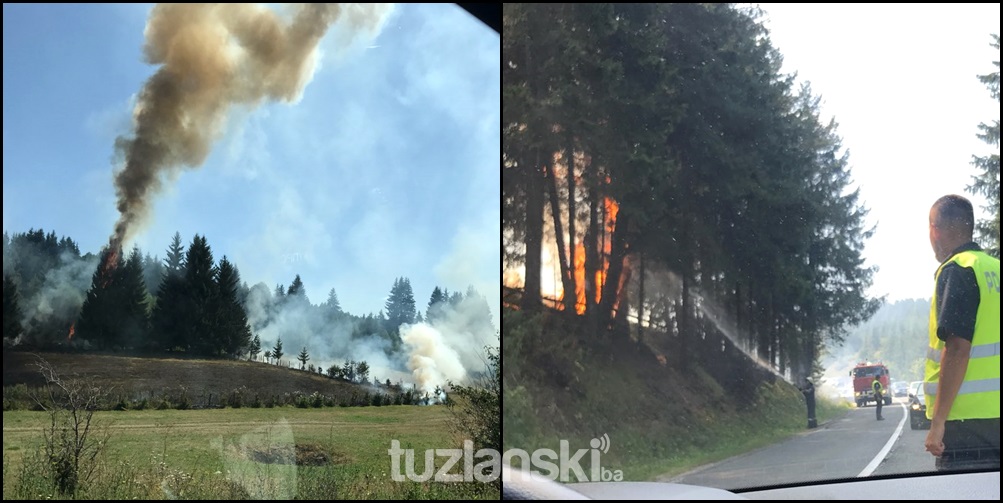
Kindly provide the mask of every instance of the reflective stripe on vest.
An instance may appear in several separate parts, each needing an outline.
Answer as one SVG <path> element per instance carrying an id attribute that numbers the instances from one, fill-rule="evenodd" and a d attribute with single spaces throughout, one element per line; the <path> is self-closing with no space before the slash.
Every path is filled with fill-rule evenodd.
<path id="1" fill-rule="evenodd" d="M 948 416 L 948 420 L 986 418 L 998 418 L 1000 411 L 1000 301 L 1000 264 L 998 260 L 980 251 L 966 251 L 954 255 L 937 270 L 937 279 L 945 265 L 952 263 L 972 270 L 978 284 L 980 298 L 972 344 L 965 376 Z M 937 336 L 936 305 L 937 307 L 936 286 L 930 307 L 929 342 L 925 365 L 924 390 L 927 404 L 926 415 L 932 419 L 936 402 L 936 394 L 940 377 L 940 365 L 945 344 Z"/>

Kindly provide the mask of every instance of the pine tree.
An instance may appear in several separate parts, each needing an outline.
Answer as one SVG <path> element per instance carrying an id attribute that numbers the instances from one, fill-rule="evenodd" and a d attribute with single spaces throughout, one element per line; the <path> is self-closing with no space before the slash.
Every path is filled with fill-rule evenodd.
<path id="1" fill-rule="evenodd" d="M 972 163 L 980 172 L 973 176 L 972 184 L 967 187 L 968 192 L 975 194 L 980 194 L 986 197 L 987 205 L 982 208 L 987 211 L 989 217 L 978 221 L 976 227 L 985 249 L 990 255 L 1000 258 L 1000 167 L 999 148 L 1000 134 L 999 119 L 995 119 L 992 124 L 981 123 L 978 128 L 982 131 L 977 136 L 983 141 L 995 149 L 995 153 L 985 156 L 972 156 Z M 998 58 L 993 62 L 997 69 L 994 73 L 978 76 L 979 80 L 989 88 L 991 97 L 999 102 L 1000 98 L 999 86 L 1000 82 L 999 62 Z M 991 45 L 998 51 L 1000 49 L 999 34 L 993 34 L 994 41 Z"/>
<path id="2" fill-rule="evenodd" d="M 368 384 L 368 378 L 370 369 L 366 361 L 361 361 L 357 363 L 355 370 L 356 375 L 358 378 L 360 383 L 364 384 Z"/>
<path id="3" fill-rule="evenodd" d="M 180 233 L 176 232 L 169 247 L 164 261 L 163 274 L 160 280 L 152 315 L 152 342 L 156 349 L 162 351 L 186 350 L 185 335 L 181 321 L 186 316 L 182 313 L 188 306 L 188 300 L 185 294 L 185 285 L 184 276 L 186 267 L 184 251 L 181 241 Z"/>
<path id="4" fill-rule="evenodd" d="M 328 299 L 324 305 L 324 311 L 328 321 L 331 321 L 339 319 L 345 315 L 340 305 L 335 289 L 333 287 L 330 291 Z"/>
<path id="5" fill-rule="evenodd" d="M 149 329 L 149 315 L 148 292 L 143 279 L 143 258 L 137 245 L 132 251 L 124 266 L 116 271 L 119 277 L 117 283 L 117 303 L 119 314 L 118 335 L 115 339 L 117 344 L 125 347 L 147 349 L 152 345 L 148 337 Z"/>
<path id="6" fill-rule="evenodd" d="M 101 251 L 99 266 L 92 277 L 92 283 L 82 306 L 79 320 L 75 327 L 78 336 L 99 348 L 111 348 L 121 343 L 120 307 L 119 302 L 124 298 L 119 292 L 119 281 L 121 274 L 116 273 L 125 267 L 121 249 L 113 251 L 105 249 Z"/>
<path id="7" fill-rule="evenodd" d="M 306 369 L 306 363 L 310 358 L 306 347 L 304 346 L 301 352 L 297 358 L 301 363 L 301 369 Z"/>
<path id="8" fill-rule="evenodd" d="M 249 359 L 256 359 L 257 355 L 261 353 L 261 343 L 259 335 L 256 334 L 253 339 L 250 346 L 249 351 Z M 266 354 L 266 358 L 270 355 Z"/>
<path id="9" fill-rule="evenodd" d="M 299 274 L 295 278 L 288 289 L 286 298 L 291 302 L 294 302 L 299 305 L 308 305 L 309 301 L 306 295 L 305 289 Z"/>
<path id="10" fill-rule="evenodd" d="M 182 330 L 184 334 L 184 348 L 197 355 L 210 356 L 217 354 L 222 335 L 219 331 L 219 324 L 216 319 L 219 309 L 218 297 L 219 291 L 216 280 L 218 269 L 215 267 L 211 249 L 205 237 L 196 234 L 187 252 L 185 260 L 186 264 L 184 283 L 186 309 L 182 311 Z"/>
<path id="11" fill-rule="evenodd" d="M 432 292 L 427 308 L 426 318 L 429 323 L 432 323 L 438 320 L 442 314 L 442 308 L 447 299 L 442 290 L 437 285 Z"/>
<path id="12" fill-rule="evenodd" d="M 216 331 L 218 335 L 214 352 L 227 356 L 236 356 L 244 352 L 251 345 L 251 332 L 247 320 L 246 312 L 238 298 L 239 272 L 224 256 L 221 260 L 218 270 L 216 287 L 218 291 L 217 304 L 217 312 L 215 319 L 218 324 Z"/>
<path id="13" fill-rule="evenodd" d="M 405 278 L 398 278 L 394 284 L 385 305 L 387 319 L 389 324 L 388 329 L 394 333 L 398 333 L 400 325 L 413 323 L 415 318 L 415 303 L 413 293 L 409 279 Z"/>
<path id="14" fill-rule="evenodd" d="M 281 337 L 279 337 L 276 344 L 272 350 L 272 356 L 279 364 L 281 359 L 284 354 L 282 350 L 282 344 Z"/>

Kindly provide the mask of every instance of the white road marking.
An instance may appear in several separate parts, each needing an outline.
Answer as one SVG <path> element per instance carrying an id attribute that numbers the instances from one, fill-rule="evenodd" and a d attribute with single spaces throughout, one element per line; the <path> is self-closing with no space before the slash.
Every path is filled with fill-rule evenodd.
<path id="1" fill-rule="evenodd" d="M 884 459 L 897 439 L 900 437 L 905 423 L 909 416 L 909 412 L 904 403 L 900 403 L 904 413 L 903 417 L 895 430 L 882 449 L 878 453 L 857 477 L 866 477 L 871 475 Z"/>

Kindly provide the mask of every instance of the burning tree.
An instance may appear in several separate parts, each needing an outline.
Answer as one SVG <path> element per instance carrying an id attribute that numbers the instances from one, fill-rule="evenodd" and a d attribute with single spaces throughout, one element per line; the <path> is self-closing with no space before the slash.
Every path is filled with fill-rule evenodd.
<path id="1" fill-rule="evenodd" d="M 127 261 L 123 260 L 123 251 L 106 249 L 102 251 L 100 264 L 92 279 L 92 284 L 82 308 L 79 321 L 74 328 L 79 337 L 103 348 L 139 347 L 146 340 L 148 319 L 146 297 L 147 293 L 143 278 L 142 259 L 136 247 Z"/>

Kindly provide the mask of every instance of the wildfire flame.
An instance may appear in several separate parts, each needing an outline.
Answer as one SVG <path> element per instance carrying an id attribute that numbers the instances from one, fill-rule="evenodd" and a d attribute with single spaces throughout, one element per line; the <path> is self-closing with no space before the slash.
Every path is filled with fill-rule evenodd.
<path id="1" fill-rule="evenodd" d="M 69 328 L 67 341 L 69 342 L 73 340 L 72 339 L 75 333 L 75 323 L 73 323 L 70 328 Z"/>
<path id="2" fill-rule="evenodd" d="M 595 275 L 595 297 L 594 302 L 598 304 L 601 300 L 603 288 L 606 282 L 609 265 L 609 259 L 612 249 L 612 238 L 615 227 L 618 210 L 618 204 L 611 197 L 605 197 L 604 202 L 605 210 L 603 240 L 601 256 L 602 265 Z M 576 286 L 576 304 L 575 309 L 578 314 L 584 314 L 586 307 L 585 274 L 585 250 L 584 243 L 578 243 L 573 254 L 573 263 Z M 558 297 L 559 301 L 563 300 L 563 292 L 558 284 Z M 563 309 L 563 304 L 558 304 L 558 309 Z M 618 299 L 620 289 L 616 292 Z"/>
<path id="3" fill-rule="evenodd" d="M 117 267 L 120 250 L 119 247 L 112 245 L 109 252 L 105 254 L 105 259 L 99 267 L 101 280 L 101 285 L 102 289 L 107 288 L 110 282 L 114 272 Z"/>

